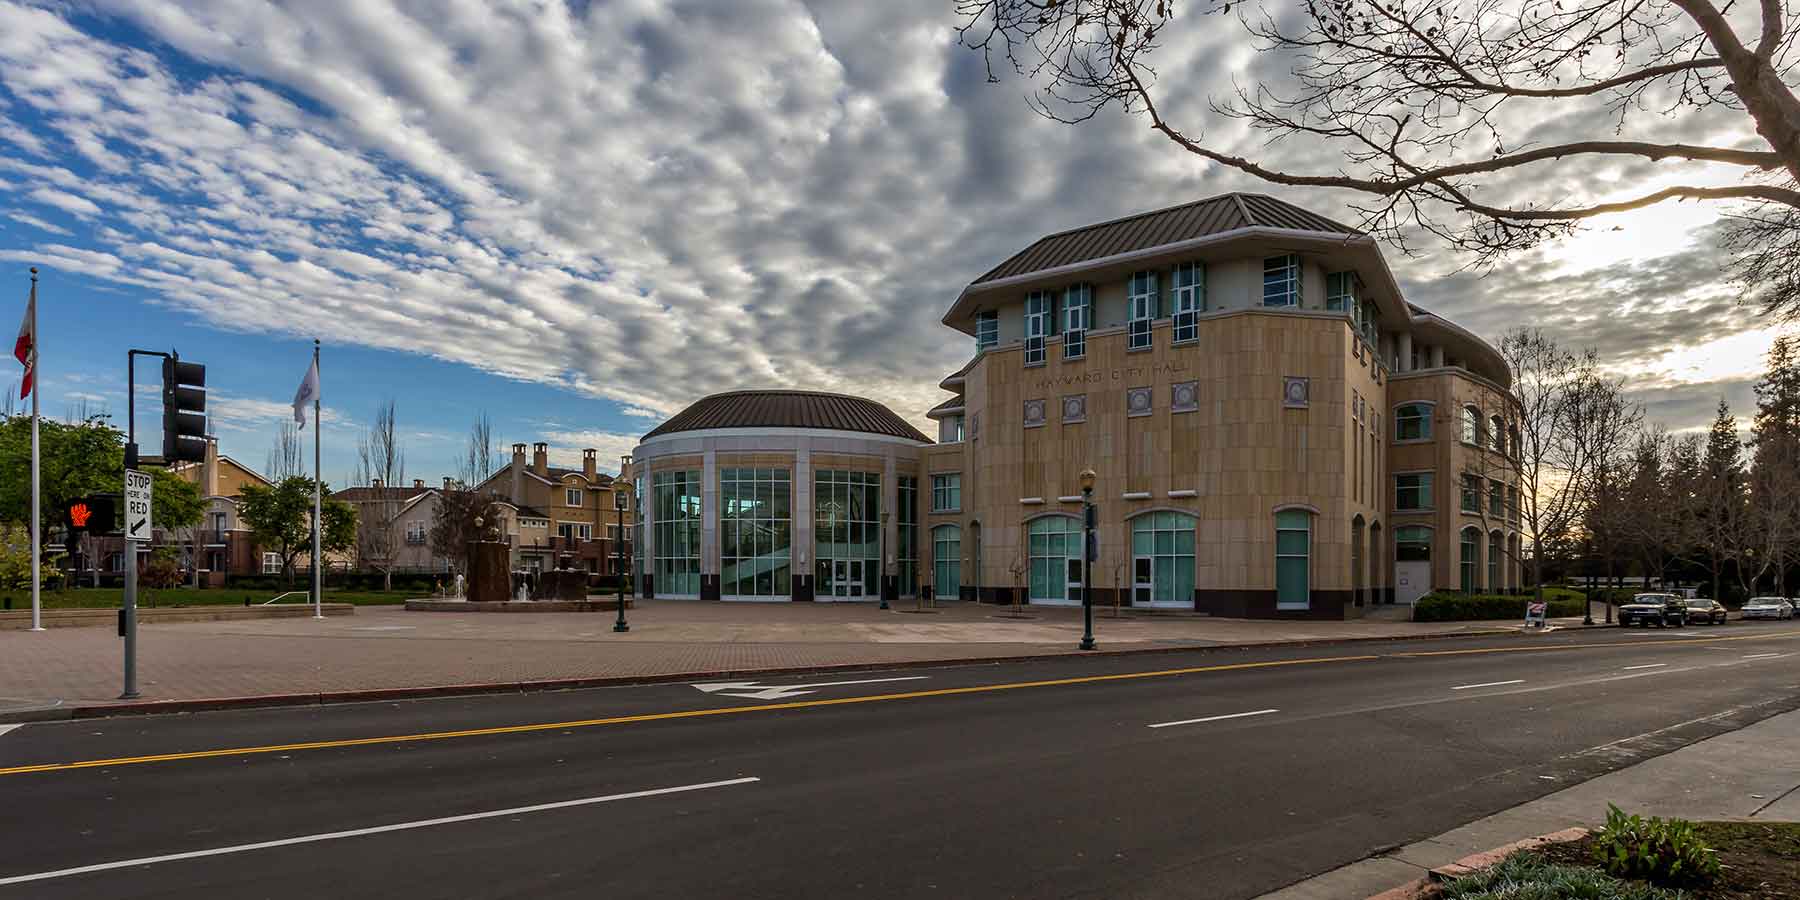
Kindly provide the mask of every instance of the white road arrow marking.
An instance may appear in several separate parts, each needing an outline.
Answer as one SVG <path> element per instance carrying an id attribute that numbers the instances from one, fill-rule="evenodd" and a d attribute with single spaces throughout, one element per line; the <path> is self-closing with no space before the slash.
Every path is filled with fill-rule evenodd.
<path id="1" fill-rule="evenodd" d="M 0 737 L 12 731 L 22 728 L 24 723 L 20 723 L 18 724 L 0 724 Z"/>
<path id="2" fill-rule="evenodd" d="M 888 678 L 776 686 L 765 686 L 753 681 L 709 683 L 696 683 L 689 685 L 707 693 L 756 699 L 781 699 L 813 693 L 817 688 L 917 680 L 924 680 L 930 676 L 912 676 Z"/>

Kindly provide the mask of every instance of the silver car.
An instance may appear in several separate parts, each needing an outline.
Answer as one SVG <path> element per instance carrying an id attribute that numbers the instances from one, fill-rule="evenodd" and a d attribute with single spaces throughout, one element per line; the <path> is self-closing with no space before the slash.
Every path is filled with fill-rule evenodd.
<path id="1" fill-rule="evenodd" d="M 1785 598 L 1768 596 L 1751 598 L 1742 608 L 1742 619 L 1769 619 L 1786 620 L 1794 618 L 1795 605 Z"/>

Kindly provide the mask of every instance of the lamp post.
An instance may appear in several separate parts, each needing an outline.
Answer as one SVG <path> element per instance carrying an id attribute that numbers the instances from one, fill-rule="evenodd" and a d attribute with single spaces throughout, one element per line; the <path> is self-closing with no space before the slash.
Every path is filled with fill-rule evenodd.
<path id="1" fill-rule="evenodd" d="M 626 594 L 625 589 L 625 581 L 628 576 L 626 569 L 624 550 L 625 536 L 623 520 L 624 513 L 630 507 L 631 493 L 631 485 L 625 478 L 626 467 L 630 464 L 630 456 L 621 458 L 620 475 L 614 482 L 615 509 L 617 513 L 619 536 L 617 542 L 618 565 L 617 586 L 617 618 L 613 628 L 614 633 L 623 633 L 629 631 L 625 615 Z"/>
<path id="2" fill-rule="evenodd" d="M 885 544 L 885 536 L 890 515 L 889 511 L 884 510 L 879 514 L 880 530 L 878 534 L 878 564 L 879 568 L 878 591 L 880 598 L 879 608 L 883 610 L 891 609 L 886 594 L 887 574 Z"/>
<path id="3" fill-rule="evenodd" d="M 1093 635 L 1093 613 L 1091 587 L 1091 563 L 1095 555 L 1093 544 L 1093 531 L 1095 516 L 1095 508 L 1092 502 L 1092 494 L 1097 475 L 1090 466 L 1083 470 L 1079 476 L 1083 502 L 1082 587 L 1082 600 L 1084 619 L 1084 634 L 1078 649 L 1093 651 L 1096 647 Z"/>

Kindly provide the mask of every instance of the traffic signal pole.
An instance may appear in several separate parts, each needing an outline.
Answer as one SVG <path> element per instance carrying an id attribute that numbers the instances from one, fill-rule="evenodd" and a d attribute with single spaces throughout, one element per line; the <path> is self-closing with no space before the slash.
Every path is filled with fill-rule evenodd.
<path id="1" fill-rule="evenodd" d="M 120 699 L 136 699 L 140 697 L 137 685 L 137 590 L 140 541 L 132 539 L 131 474 L 139 470 L 139 454 L 135 436 L 135 358 L 139 355 L 159 357 L 163 360 L 164 464 L 203 459 L 203 452 L 197 453 L 192 443 L 182 440 L 190 431 L 196 432 L 204 448 L 204 366 L 180 362 L 178 354 L 131 349 L 128 353 L 128 427 L 124 458 L 125 479 L 127 483 L 126 499 L 124 588 L 119 627 L 123 643 L 123 689 Z M 152 511 L 144 509 L 143 515 L 149 519 Z"/>

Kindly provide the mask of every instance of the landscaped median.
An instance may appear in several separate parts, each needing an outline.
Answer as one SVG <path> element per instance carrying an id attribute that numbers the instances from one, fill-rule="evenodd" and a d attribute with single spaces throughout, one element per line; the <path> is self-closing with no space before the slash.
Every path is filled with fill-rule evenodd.
<path id="1" fill-rule="evenodd" d="M 1490 595 L 1449 592 L 1433 592 L 1418 599 L 1413 611 L 1413 620 L 1423 622 L 1447 621 L 1524 620 L 1527 605 L 1533 598 L 1529 595 Z M 1584 615 L 1586 600 L 1577 591 L 1546 589 L 1547 617 L 1564 618 Z"/>
<path id="2" fill-rule="evenodd" d="M 1383 894 L 1382 898 L 1441 898 L 1445 900 L 1734 900 L 1800 898 L 1800 822 L 1740 821 L 1689 822 L 1628 815 L 1616 809 L 1609 810 L 1607 826 L 1592 832 L 1575 828 L 1478 855 L 1432 871 L 1430 879 Z"/>

